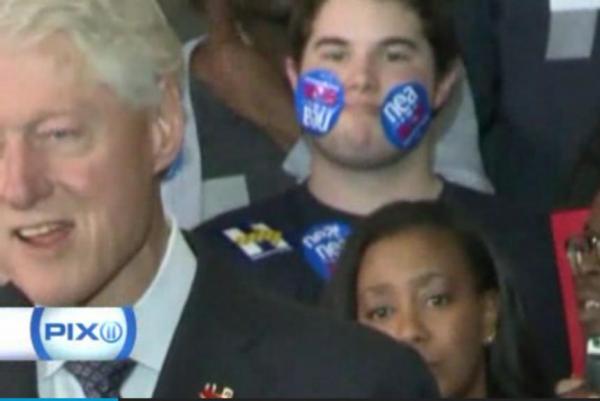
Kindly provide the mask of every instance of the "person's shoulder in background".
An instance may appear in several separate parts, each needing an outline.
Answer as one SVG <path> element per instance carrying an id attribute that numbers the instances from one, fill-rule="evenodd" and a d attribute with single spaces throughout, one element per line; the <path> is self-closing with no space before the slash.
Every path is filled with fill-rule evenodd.
<path id="1" fill-rule="evenodd" d="M 572 171 L 567 175 L 555 204 L 555 209 L 578 207 L 583 207 L 591 204 L 600 186 L 600 118 L 594 133 L 591 138 L 580 147 Z"/>
<path id="2" fill-rule="evenodd" d="M 304 193 L 303 186 L 296 186 L 279 195 L 221 215 L 205 223 L 186 235 L 189 243 L 202 265 L 223 264 L 234 267 L 249 281 L 256 283 L 265 291 L 278 293 L 283 296 L 312 304 L 316 302 L 323 283 L 312 269 L 307 268 L 299 250 L 298 227 L 302 224 Z"/>
<path id="3" fill-rule="evenodd" d="M 246 224 L 252 224 L 259 223 L 266 220 L 273 222 L 284 221 L 293 213 L 294 208 L 298 206 L 298 195 L 302 190 L 302 186 L 294 186 L 279 194 L 243 207 L 223 213 L 201 224 L 190 232 L 190 238 L 198 238 L 217 235 L 227 228 L 234 227 Z"/>

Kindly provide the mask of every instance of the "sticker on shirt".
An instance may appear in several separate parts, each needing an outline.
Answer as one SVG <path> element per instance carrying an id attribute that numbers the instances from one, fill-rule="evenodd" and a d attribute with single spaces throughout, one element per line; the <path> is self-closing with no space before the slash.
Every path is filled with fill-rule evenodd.
<path id="1" fill-rule="evenodd" d="M 421 141 L 427 132 L 432 118 L 432 113 L 427 93 L 425 87 L 419 83 L 413 82 L 400 84 L 392 88 L 386 97 L 384 102 L 381 107 L 380 114 L 381 121 L 387 140 L 400 150 L 409 151 L 416 147 Z"/>
<path id="2" fill-rule="evenodd" d="M 264 223 L 254 223 L 245 228 L 239 227 L 234 227 L 224 230 L 223 234 L 232 242 L 252 261 L 257 261 L 277 254 L 291 251 L 293 249 L 284 238 L 282 232 L 271 228 Z"/>
<path id="3" fill-rule="evenodd" d="M 333 222 L 319 224 L 310 228 L 305 234 L 302 239 L 302 245 L 305 259 L 313 269 L 324 281 L 328 281 L 336 269 L 338 260 L 346 240 L 352 231 L 351 227 L 347 224 L 333 221 Z"/>
<path id="4" fill-rule="evenodd" d="M 301 126 L 306 133 L 316 136 L 323 136 L 329 133 L 337 123 L 345 105 L 345 95 L 343 85 L 339 79 L 333 72 L 322 69 L 317 69 L 308 71 L 299 77 L 295 93 L 295 99 L 296 117 Z"/>

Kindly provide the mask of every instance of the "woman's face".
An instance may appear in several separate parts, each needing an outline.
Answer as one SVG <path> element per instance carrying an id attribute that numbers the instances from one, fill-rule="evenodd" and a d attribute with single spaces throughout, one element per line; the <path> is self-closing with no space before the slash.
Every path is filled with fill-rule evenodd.
<path id="1" fill-rule="evenodd" d="M 410 345 L 419 352 L 436 378 L 442 395 L 456 397 L 485 397 L 485 376 L 484 343 L 489 336 L 494 334 L 497 312 L 496 296 L 495 292 L 481 293 L 475 289 L 475 281 L 469 270 L 467 259 L 454 236 L 450 233 L 438 229 L 416 228 L 377 241 L 367 248 L 360 266 L 357 287 L 359 321 Z"/>

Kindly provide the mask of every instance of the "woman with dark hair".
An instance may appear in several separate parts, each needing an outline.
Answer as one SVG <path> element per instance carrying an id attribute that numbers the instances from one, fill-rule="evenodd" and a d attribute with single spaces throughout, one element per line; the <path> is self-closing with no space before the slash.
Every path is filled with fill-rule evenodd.
<path id="1" fill-rule="evenodd" d="M 479 398 L 489 397 L 550 396 L 552 392 L 538 366 L 523 317 L 523 312 L 515 292 L 506 279 L 498 277 L 493 259 L 486 245 L 476 232 L 468 227 L 443 204 L 431 202 L 400 202 L 384 207 L 364 220 L 345 245 L 337 272 L 324 294 L 323 304 L 341 318 L 359 321 L 414 347 L 428 364 L 440 387 L 441 394 L 446 397 Z"/>

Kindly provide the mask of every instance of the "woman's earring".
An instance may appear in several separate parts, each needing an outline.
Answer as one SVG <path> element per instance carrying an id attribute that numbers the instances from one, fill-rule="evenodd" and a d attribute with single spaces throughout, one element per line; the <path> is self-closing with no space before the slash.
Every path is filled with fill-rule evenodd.
<path id="1" fill-rule="evenodd" d="M 496 333 L 494 332 L 486 337 L 483 342 L 485 346 L 489 346 L 495 341 Z"/>

